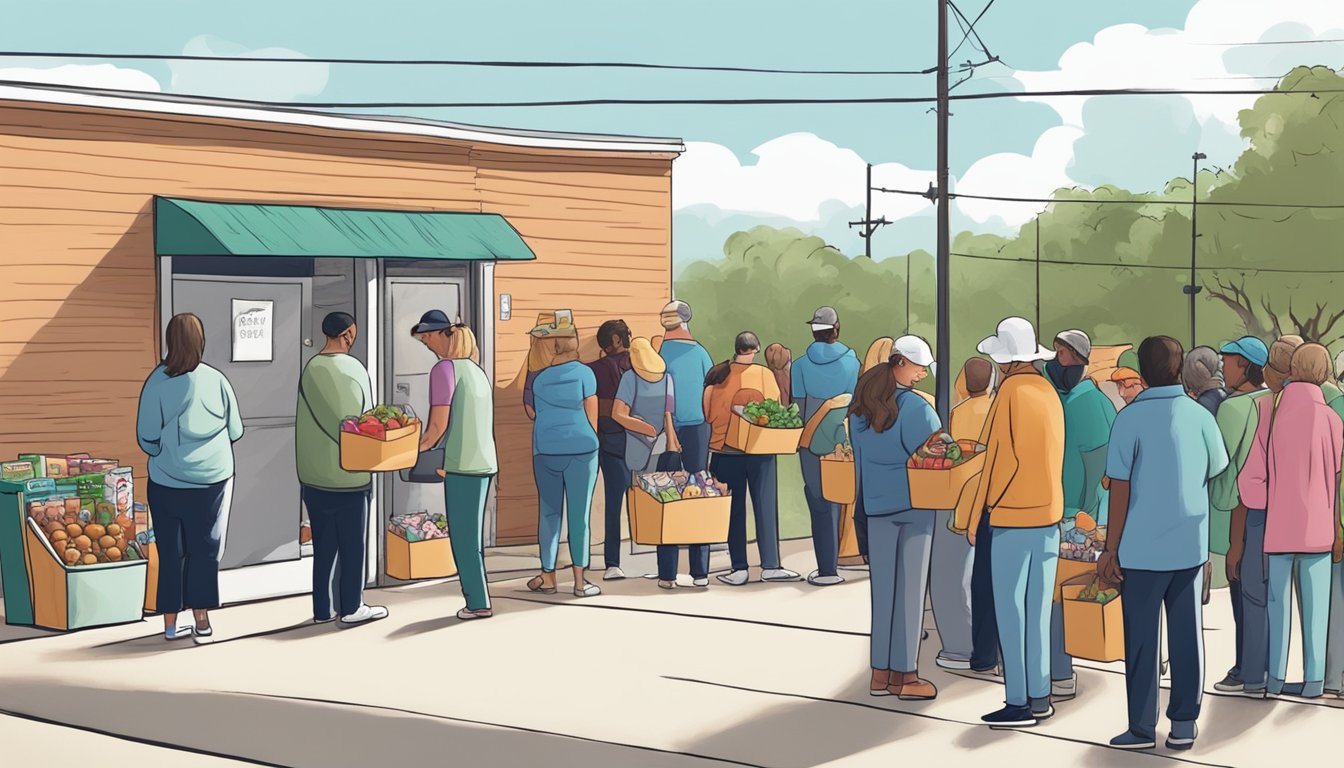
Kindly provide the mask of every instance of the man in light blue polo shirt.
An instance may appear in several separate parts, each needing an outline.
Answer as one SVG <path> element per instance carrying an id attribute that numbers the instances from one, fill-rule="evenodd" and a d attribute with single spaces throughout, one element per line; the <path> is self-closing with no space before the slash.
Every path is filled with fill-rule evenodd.
<path id="1" fill-rule="evenodd" d="M 1106 549 L 1097 567 L 1102 580 L 1123 584 L 1123 617 L 1129 730 L 1112 740 L 1111 746 L 1126 749 L 1154 749 L 1158 709 L 1161 612 L 1166 607 L 1172 685 L 1168 711 L 1172 729 L 1165 746 L 1184 751 L 1195 744 L 1203 687 L 1202 594 L 1203 567 L 1208 558 L 1209 482 L 1230 464 L 1215 417 L 1185 393 L 1180 381 L 1184 352 L 1179 342 L 1169 337 L 1149 337 L 1139 347 L 1140 374 L 1149 387 L 1117 416 L 1109 444 L 1106 475 L 1110 478 L 1109 525 Z"/>
<path id="2" fill-rule="evenodd" d="M 691 308 L 685 301 L 673 301 L 664 307 L 660 314 L 660 323 L 664 330 L 664 337 L 659 353 L 665 362 L 674 386 L 674 403 L 673 426 L 682 450 L 680 454 L 666 453 L 660 467 L 663 471 L 678 469 L 693 473 L 708 469 L 708 448 L 710 437 L 710 425 L 705 420 L 703 404 L 706 377 L 713 364 L 708 352 L 692 336 L 689 327 L 692 315 Z"/>

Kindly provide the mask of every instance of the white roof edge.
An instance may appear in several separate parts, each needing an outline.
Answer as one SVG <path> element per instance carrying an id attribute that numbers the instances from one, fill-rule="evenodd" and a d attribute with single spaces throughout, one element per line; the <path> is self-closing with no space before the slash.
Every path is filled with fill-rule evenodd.
<path id="1" fill-rule="evenodd" d="M 68 86 L 0 81 L 0 101 L 18 101 L 175 115 L 203 117 L 343 130 L 432 137 L 519 147 L 649 153 L 683 153 L 686 147 L 681 139 L 550 132 L 458 124 L 411 117 L 341 114 L 281 108 L 242 101 L 193 99 L 153 92 L 108 91 Z"/>

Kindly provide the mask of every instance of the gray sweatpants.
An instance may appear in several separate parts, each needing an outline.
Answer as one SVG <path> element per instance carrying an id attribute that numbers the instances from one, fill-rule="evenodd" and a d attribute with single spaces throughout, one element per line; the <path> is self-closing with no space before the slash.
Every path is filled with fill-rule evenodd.
<path id="1" fill-rule="evenodd" d="M 1331 591 L 1326 656 L 1325 689 L 1332 691 L 1344 690 L 1344 563 L 1332 563 Z"/>
<path id="2" fill-rule="evenodd" d="M 972 618 L 970 601 L 974 551 L 964 534 L 955 533 L 947 527 L 954 514 L 952 511 L 937 511 L 935 515 L 931 559 L 930 596 L 935 623 L 941 642 L 940 658 L 953 661 L 970 661 L 973 649 L 971 622 Z"/>
<path id="3" fill-rule="evenodd" d="M 929 510 L 909 510 L 895 514 L 868 518 L 870 565 L 870 584 L 872 600 L 871 665 L 874 669 L 901 672 L 917 672 L 919 649 L 936 513 Z"/>

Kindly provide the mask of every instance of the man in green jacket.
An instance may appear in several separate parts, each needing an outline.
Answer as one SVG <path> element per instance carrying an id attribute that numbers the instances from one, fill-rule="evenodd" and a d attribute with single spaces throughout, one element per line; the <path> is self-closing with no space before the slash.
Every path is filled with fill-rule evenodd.
<path id="1" fill-rule="evenodd" d="M 1116 417 L 1116 410 L 1108 397 L 1085 374 L 1092 348 L 1090 337 L 1082 330 L 1065 330 L 1054 339 L 1056 358 L 1045 365 L 1045 372 L 1062 399 L 1065 425 L 1063 480 L 1065 529 L 1080 510 L 1099 522 L 1104 522 L 1108 496 L 1102 486 L 1111 429 Z M 1062 605 L 1056 601 L 1052 607 L 1051 642 L 1052 697 L 1056 700 L 1068 700 L 1076 695 L 1077 685 L 1071 657 L 1064 650 Z"/>
<path id="2" fill-rule="evenodd" d="M 1264 384 L 1263 366 L 1268 362 L 1269 350 L 1260 339 L 1248 336 L 1222 346 L 1223 372 L 1228 395 L 1218 407 L 1216 418 L 1229 458 L 1229 468 L 1210 482 L 1210 551 L 1226 557 L 1230 547 L 1233 512 L 1240 504 L 1237 480 L 1249 454 L 1258 424 L 1257 400 L 1269 391 Z M 1222 692 L 1241 693 L 1244 689 L 1242 670 L 1244 659 L 1244 600 L 1242 580 L 1229 574 L 1229 594 L 1232 604 L 1235 629 L 1235 663 L 1224 678 L 1214 688 Z M 1238 542 L 1244 538 L 1246 530 L 1238 531 Z M 1256 515 L 1263 521 L 1263 511 L 1256 511 Z"/>
<path id="3" fill-rule="evenodd" d="M 314 622 L 325 623 L 340 618 L 342 624 L 355 625 L 387 617 L 386 607 L 364 605 L 365 558 L 371 479 L 369 472 L 348 472 L 341 468 L 339 441 L 342 419 L 358 416 L 373 407 L 370 381 L 365 365 L 349 354 L 358 334 L 352 315 L 337 311 L 326 316 L 321 326 L 327 340 L 322 352 L 307 363 L 300 377 L 296 430 L 297 469 L 303 498 L 312 529 Z"/>

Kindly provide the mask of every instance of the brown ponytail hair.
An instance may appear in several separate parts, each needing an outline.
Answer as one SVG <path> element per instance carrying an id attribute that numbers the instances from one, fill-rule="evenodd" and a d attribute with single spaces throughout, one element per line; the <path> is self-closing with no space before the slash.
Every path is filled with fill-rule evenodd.
<path id="1" fill-rule="evenodd" d="M 875 366 L 860 376 L 848 414 L 861 416 L 876 433 L 882 433 L 894 425 L 898 414 L 895 397 L 897 392 L 897 383 L 892 370 L 906 359 L 901 354 L 892 354 L 885 365 Z"/>

